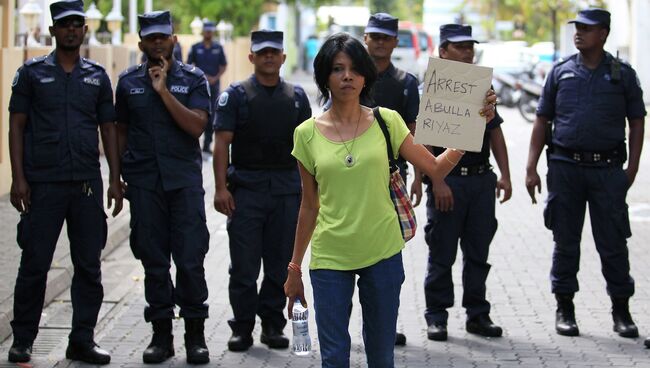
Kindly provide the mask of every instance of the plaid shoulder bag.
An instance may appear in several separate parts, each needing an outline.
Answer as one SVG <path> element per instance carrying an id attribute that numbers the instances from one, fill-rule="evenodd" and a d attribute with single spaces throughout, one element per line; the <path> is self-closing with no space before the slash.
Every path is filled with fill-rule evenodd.
<path id="1" fill-rule="evenodd" d="M 405 242 L 413 238 L 417 228 L 417 223 L 415 213 L 407 191 L 406 186 L 399 172 L 396 159 L 393 156 L 393 151 L 389 133 L 386 124 L 381 115 L 377 106 L 373 110 L 374 115 L 377 120 L 385 138 L 386 142 L 389 165 L 390 182 L 389 186 L 391 198 L 398 216 L 402 234 Z"/>

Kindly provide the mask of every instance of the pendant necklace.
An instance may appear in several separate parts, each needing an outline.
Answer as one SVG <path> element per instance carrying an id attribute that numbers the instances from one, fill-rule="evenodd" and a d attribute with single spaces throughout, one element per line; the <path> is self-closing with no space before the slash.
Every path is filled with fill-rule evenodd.
<path id="1" fill-rule="evenodd" d="M 348 154 L 346 156 L 344 160 L 345 166 L 350 167 L 355 166 L 353 165 L 357 162 L 351 152 L 352 151 L 357 137 L 357 133 L 361 116 L 361 107 L 359 113 L 359 114 L 354 134 L 351 145 L 349 149 L 347 145 L 343 139 L 337 127 L 336 122 L 333 122 L 336 131 L 344 147 Z M 340 117 L 338 115 L 332 107 L 332 111 L 337 119 L 341 121 Z"/>

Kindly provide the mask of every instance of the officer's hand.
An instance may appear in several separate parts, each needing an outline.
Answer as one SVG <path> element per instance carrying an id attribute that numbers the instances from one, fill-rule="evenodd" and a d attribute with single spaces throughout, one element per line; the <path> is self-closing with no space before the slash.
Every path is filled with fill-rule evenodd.
<path id="1" fill-rule="evenodd" d="M 486 123 L 489 123 L 496 115 L 496 109 L 497 97 L 495 91 L 491 88 L 486 94 L 486 98 L 484 101 L 484 107 L 479 111 L 479 115 L 486 117 Z"/>
<path id="2" fill-rule="evenodd" d="M 119 181 L 112 183 L 110 183 L 107 192 L 107 198 L 108 208 L 110 209 L 113 204 L 113 200 L 115 200 L 115 205 L 112 212 L 112 217 L 116 217 L 121 211 L 123 207 L 123 199 L 124 193 L 122 183 Z"/>
<path id="3" fill-rule="evenodd" d="M 411 185 L 410 192 L 410 198 L 412 203 L 414 207 L 416 207 L 420 204 L 422 197 L 422 180 L 418 178 L 416 178 Z"/>
<path id="4" fill-rule="evenodd" d="M 17 210 L 21 213 L 28 213 L 31 202 L 31 190 L 27 180 L 23 177 L 24 178 L 14 179 L 12 182 L 10 193 L 10 201 L 13 206 Z"/>
<path id="5" fill-rule="evenodd" d="M 285 295 L 287 296 L 288 300 L 287 306 L 288 314 L 288 318 L 292 320 L 292 311 L 294 303 L 296 298 L 300 298 L 301 304 L 305 307 L 307 307 L 307 302 L 304 295 L 304 287 L 301 276 L 300 274 L 293 270 L 289 270 L 284 286 Z"/>
<path id="6" fill-rule="evenodd" d="M 161 55 L 161 60 L 162 66 L 154 66 L 149 68 L 148 72 L 152 82 L 152 86 L 155 91 L 160 94 L 166 90 L 166 85 L 167 71 L 169 70 L 170 66 L 167 60 Z"/>
<path id="7" fill-rule="evenodd" d="M 535 188 L 537 188 L 537 192 L 541 194 L 541 181 L 538 174 L 535 170 L 534 172 L 527 173 L 525 181 L 526 187 L 533 204 L 537 203 L 535 196 Z"/>
<path id="8" fill-rule="evenodd" d="M 438 181 L 435 181 L 432 183 L 433 187 L 433 192 L 435 200 L 435 208 L 442 212 L 452 211 L 454 204 L 453 194 L 449 186 L 442 180 Z"/>
<path id="9" fill-rule="evenodd" d="M 230 217 L 235 209 L 235 205 L 234 200 L 231 193 L 226 189 L 216 190 L 214 198 L 214 206 L 217 211 L 229 217 Z"/>
<path id="10" fill-rule="evenodd" d="M 636 174 L 637 176 L 637 171 L 629 168 L 626 168 L 624 171 L 627 177 L 628 181 L 628 187 L 631 187 L 635 180 Z"/>
<path id="11" fill-rule="evenodd" d="M 503 203 L 507 201 L 511 198 L 512 192 L 512 188 L 510 179 L 501 177 L 497 182 L 496 185 L 496 197 L 500 199 L 502 191 L 503 191 L 503 197 L 500 201 L 500 203 Z"/>

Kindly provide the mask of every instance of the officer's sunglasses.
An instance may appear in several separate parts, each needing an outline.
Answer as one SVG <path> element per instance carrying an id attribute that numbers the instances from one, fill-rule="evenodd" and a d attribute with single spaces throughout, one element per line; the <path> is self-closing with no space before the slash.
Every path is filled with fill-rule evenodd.
<path id="1" fill-rule="evenodd" d="M 54 26 L 61 28 L 68 28 L 71 26 L 75 28 L 80 28 L 84 26 L 85 22 L 83 18 L 68 18 L 66 17 L 55 22 Z"/>

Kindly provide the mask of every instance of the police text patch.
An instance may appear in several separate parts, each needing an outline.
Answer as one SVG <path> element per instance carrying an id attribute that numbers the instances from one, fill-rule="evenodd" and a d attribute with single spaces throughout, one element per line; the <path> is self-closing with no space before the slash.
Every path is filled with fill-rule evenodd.
<path id="1" fill-rule="evenodd" d="M 55 78 L 53 77 L 48 77 L 40 79 L 40 83 L 44 84 L 46 83 L 50 83 L 55 81 Z"/>
<path id="2" fill-rule="evenodd" d="M 189 92 L 189 86 L 172 85 L 170 88 L 170 92 L 175 93 L 188 94 Z"/>
<path id="3" fill-rule="evenodd" d="M 568 79 L 566 78 L 571 78 L 575 77 L 575 73 L 571 72 L 565 72 L 567 73 L 563 73 L 559 78 L 559 80 Z"/>
<path id="4" fill-rule="evenodd" d="M 221 106 L 225 106 L 228 102 L 229 96 L 228 92 L 223 92 L 220 96 L 218 101 L 218 105 Z"/>
<path id="5" fill-rule="evenodd" d="M 143 94 L 144 94 L 145 90 L 144 88 L 132 88 L 129 93 L 130 95 Z"/>
<path id="6" fill-rule="evenodd" d="M 96 86 L 100 86 L 100 82 L 99 78 L 95 78 L 85 77 L 83 80 L 84 83 L 89 84 Z"/>

